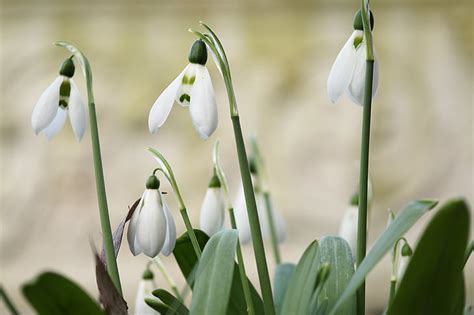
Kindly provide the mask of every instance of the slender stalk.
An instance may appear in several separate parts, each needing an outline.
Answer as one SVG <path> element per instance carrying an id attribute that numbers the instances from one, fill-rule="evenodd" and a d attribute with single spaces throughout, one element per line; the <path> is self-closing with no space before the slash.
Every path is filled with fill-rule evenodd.
<path id="1" fill-rule="evenodd" d="M 265 314 L 269 315 L 273 315 L 275 311 L 267 263 L 260 224 L 258 216 L 256 203 L 253 186 L 250 173 L 249 165 L 240 123 L 239 115 L 231 116 L 233 126 L 235 139 L 241 175 L 248 214 L 253 245 L 257 267 L 261 290 L 264 304 Z"/>
<path id="2" fill-rule="evenodd" d="M 180 212 L 182 216 L 184 222 L 193 247 L 196 255 L 198 259 L 201 257 L 201 253 L 202 253 L 193 228 L 187 212 L 186 208 L 180 208 Z"/>
<path id="3" fill-rule="evenodd" d="M 255 312 L 251 295 L 250 290 L 249 282 L 246 273 L 243 256 L 242 254 L 240 241 L 238 241 L 237 246 L 237 256 L 239 271 L 241 277 L 242 285 L 244 293 L 244 297 L 247 305 L 247 311 L 249 315 L 253 315 Z M 237 230 L 236 222 L 233 208 L 229 208 L 228 210 L 230 218 L 232 230 L 233 229 Z"/>
<path id="4" fill-rule="evenodd" d="M 88 59 L 77 47 L 65 42 L 56 42 L 55 45 L 65 48 L 72 52 L 80 63 L 86 80 L 88 99 L 89 119 L 94 168 L 98 201 L 99 213 L 106 259 L 106 265 L 108 273 L 117 290 L 122 296 L 122 291 L 119 274 L 113 242 L 111 227 L 108 208 L 102 162 L 97 119 L 93 92 L 92 77 L 92 71 Z"/>
<path id="5" fill-rule="evenodd" d="M 370 134 L 371 112 L 373 74 L 374 60 L 366 60 L 366 71 L 364 97 L 362 131 L 361 146 L 360 175 L 359 190 L 360 194 L 359 202 L 358 223 L 357 246 L 357 257 L 356 264 L 358 267 L 365 257 L 366 253 L 367 233 L 367 221 L 368 189 L 369 154 Z M 361 315 L 365 314 L 365 280 L 359 288 L 357 292 L 357 314 Z"/>
<path id="6" fill-rule="evenodd" d="M 396 289 L 397 279 L 392 277 L 390 284 L 390 291 L 388 305 L 390 305 L 392 303 L 393 299 L 395 296 Z"/>
<path id="7" fill-rule="evenodd" d="M 0 286 L 0 297 L 2 297 L 4 301 L 4 303 L 6 307 L 9 311 L 11 315 L 18 315 L 19 313 L 17 309 L 3 287 L 4 286 Z"/>
<path id="8" fill-rule="evenodd" d="M 277 235 L 274 218 L 272 205 L 269 192 L 267 191 L 263 193 L 265 204 L 265 206 L 269 222 L 271 238 L 272 247 L 274 255 L 275 262 L 276 264 L 280 264 L 281 262 L 281 258 L 279 248 Z"/>
<path id="9" fill-rule="evenodd" d="M 156 265 L 162 274 L 179 301 L 183 302 L 183 298 L 180 293 L 175 282 L 169 273 L 159 257 L 157 255 L 153 260 L 153 261 Z"/>

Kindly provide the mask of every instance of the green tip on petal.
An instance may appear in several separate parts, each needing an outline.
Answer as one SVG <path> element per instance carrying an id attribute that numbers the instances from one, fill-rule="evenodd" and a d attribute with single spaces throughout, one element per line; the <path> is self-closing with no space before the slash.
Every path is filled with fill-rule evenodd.
<path id="1" fill-rule="evenodd" d="M 189 56 L 188 59 L 190 63 L 205 65 L 208 57 L 206 45 L 201 39 L 197 39 L 193 44 L 190 50 Z"/>
<path id="2" fill-rule="evenodd" d="M 59 73 L 61 75 L 71 78 L 73 77 L 75 71 L 75 67 L 71 57 L 66 59 L 61 66 Z"/>
<path id="3" fill-rule="evenodd" d="M 209 182 L 208 187 L 211 188 L 219 188 L 221 187 L 221 183 L 218 176 L 215 174 L 214 174 Z"/>
<path id="4" fill-rule="evenodd" d="M 158 189 L 160 185 L 160 181 L 159 180 L 155 175 L 151 175 L 147 180 L 146 184 L 146 188 L 149 189 Z"/>
<path id="5" fill-rule="evenodd" d="M 355 15 L 353 25 L 354 30 L 358 30 L 363 31 L 363 25 L 361 12 L 360 8 Z M 372 13 L 373 12 L 369 10 L 371 30 L 373 30 L 374 26 L 374 18 Z"/>
<path id="6" fill-rule="evenodd" d="M 146 269 L 143 274 L 142 277 L 142 279 L 146 280 L 150 280 L 154 278 L 154 274 L 150 271 L 152 270 Z"/>

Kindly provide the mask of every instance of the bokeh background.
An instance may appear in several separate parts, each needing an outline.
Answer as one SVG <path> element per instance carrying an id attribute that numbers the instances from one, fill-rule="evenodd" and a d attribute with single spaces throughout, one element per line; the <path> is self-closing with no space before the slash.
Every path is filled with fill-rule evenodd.
<path id="1" fill-rule="evenodd" d="M 231 64 L 243 128 L 246 135 L 256 134 L 266 161 L 274 202 L 283 214 L 288 228 L 288 237 L 282 248 L 284 261 L 296 262 L 309 242 L 324 235 L 335 234 L 350 197 L 357 187 L 361 116 L 362 110 L 344 98 L 332 106 L 326 94 L 326 79 L 336 55 L 352 31 L 352 18 L 360 1 L 339 0 L 299 1 L 282 0 L 226 1 L 46 1 L 2 0 L 1 5 L 1 97 L 0 113 L 1 149 L 0 279 L 24 314 L 32 313 L 19 292 L 20 285 L 44 270 L 55 270 L 74 278 L 93 295 L 97 294 L 90 242 L 100 246 L 100 230 L 92 165 L 89 130 L 81 143 L 76 143 L 68 122 L 62 132 L 50 141 L 33 133 L 30 123 L 32 109 L 42 91 L 51 83 L 67 53 L 50 45 L 54 40 L 68 40 L 78 45 L 88 56 L 92 64 L 108 197 L 112 225 L 116 226 L 125 214 L 128 206 L 141 195 L 146 177 L 157 164 L 144 149 L 154 145 L 167 156 L 173 166 L 194 225 L 198 225 L 199 209 L 211 172 L 211 151 L 215 140 L 221 139 L 221 158 L 234 195 L 239 185 L 239 175 L 224 85 L 213 63 L 209 63 L 219 107 L 219 128 L 207 142 L 201 141 L 193 129 L 186 109 L 176 106 L 158 136 L 149 135 L 146 116 L 154 100 L 187 63 L 187 52 L 195 37 L 186 31 L 203 20 L 215 28 L 224 43 Z M 370 227 L 370 241 L 374 240 L 385 228 L 388 208 L 397 211 L 410 200 L 427 197 L 442 199 L 462 195 L 473 205 L 473 6 L 470 0 L 378 0 L 371 3 L 375 16 L 375 42 L 380 64 L 379 92 L 374 101 L 371 158 L 370 163 L 375 192 Z M 390 262 L 387 257 L 370 275 L 368 281 L 368 313 L 380 315 L 388 297 Z M 125 296 L 132 308 L 138 281 L 147 260 L 144 256 L 132 257 L 125 243 L 118 259 Z M 468 301 L 474 303 L 474 260 L 470 258 L 467 277 Z M 258 288 L 252 249 L 246 246 L 244 253 L 251 277 Z M 418 225 L 407 234 L 413 245 L 430 215 L 426 215 Z M 171 257 L 163 260 L 179 284 L 184 282 Z M 180 232 L 184 230 L 174 199 L 169 196 Z M 85 83 L 78 70 L 76 80 L 85 96 Z M 158 275 L 158 282 L 166 287 L 163 278 Z M 275 266 L 269 253 L 271 272 Z"/>

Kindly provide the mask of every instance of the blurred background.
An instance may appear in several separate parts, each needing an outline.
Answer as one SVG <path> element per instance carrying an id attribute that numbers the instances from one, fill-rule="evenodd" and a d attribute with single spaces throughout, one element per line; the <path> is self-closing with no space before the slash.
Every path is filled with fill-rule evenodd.
<path id="1" fill-rule="evenodd" d="M 326 96 L 326 79 L 335 57 L 352 32 L 352 18 L 360 2 L 346 0 L 292 1 L 288 0 L 220 1 L 44 1 L 2 0 L 1 4 L 0 181 L 0 280 L 24 314 L 32 313 L 18 290 L 22 284 L 44 270 L 56 270 L 76 280 L 93 295 L 97 295 L 90 241 L 99 247 L 101 237 L 92 164 L 89 129 L 81 143 L 76 143 L 69 124 L 50 141 L 33 133 L 30 122 L 32 109 L 43 90 L 53 81 L 64 58 L 69 56 L 65 50 L 50 45 L 56 39 L 76 43 L 88 56 L 92 64 L 106 183 L 112 227 L 120 222 L 131 204 L 142 194 L 146 178 L 157 164 L 144 149 L 148 146 L 155 146 L 165 154 L 173 166 L 194 225 L 198 226 L 199 210 L 211 173 L 211 151 L 215 140 L 221 139 L 221 157 L 233 195 L 239 187 L 239 174 L 224 85 L 213 63 L 209 62 L 219 108 L 219 128 L 208 141 L 202 142 L 194 130 L 187 110 L 176 105 L 165 125 L 155 137 L 148 133 L 147 120 L 149 109 L 157 97 L 186 65 L 188 50 L 195 38 L 186 30 L 202 20 L 214 27 L 224 44 L 231 65 L 243 129 L 246 135 L 256 134 L 265 158 L 274 202 L 286 219 L 288 237 L 282 248 L 283 261 L 296 262 L 311 240 L 330 234 L 337 234 L 339 223 L 358 182 L 358 164 L 362 110 L 344 97 L 334 106 Z M 375 19 L 374 35 L 380 66 L 379 91 L 374 101 L 371 155 L 370 163 L 375 193 L 370 225 L 370 241 L 374 241 L 387 225 L 387 208 L 396 211 L 412 199 L 463 196 L 473 205 L 473 3 L 468 0 L 439 1 L 435 0 L 379 0 L 372 3 Z M 368 277 L 368 314 L 381 314 L 388 297 L 390 262 L 387 257 Z M 132 309 L 139 279 L 147 259 L 143 256 L 133 257 L 125 243 L 118 257 L 125 297 Z M 466 274 L 468 302 L 474 303 L 474 262 L 471 257 Z M 244 253 L 251 278 L 258 288 L 258 281 L 251 247 L 245 247 Z M 414 246 L 430 214 L 406 235 Z M 170 256 L 163 261 L 181 286 L 185 282 Z M 168 195 L 180 233 L 184 230 L 173 196 Z M 85 83 L 78 70 L 75 78 L 85 98 Z M 270 269 L 274 271 L 274 262 L 269 251 Z M 166 287 L 163 277 L 157 274 L 159 284 Z"/>

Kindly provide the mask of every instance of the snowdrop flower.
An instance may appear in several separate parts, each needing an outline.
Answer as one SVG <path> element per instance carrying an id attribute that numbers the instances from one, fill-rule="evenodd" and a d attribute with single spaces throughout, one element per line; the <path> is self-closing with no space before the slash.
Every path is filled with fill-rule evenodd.
<path id="1" fill-rule="evenodd" d="M 357 244 L 357 239 L 358 217 L 358 202 L 351 202 L 351 205 L 347 208 L 345 212 L 339 228 L 339 236 L 345 240 L 346 240 L 350 247 L 354 258 L 356 254 Z"/>
<path id="2" fill-rule="evenodd" d="M 330 98 L 333 103 L 337 101 L 341 95 L 345 92 L 353 102 L 359 105 L 363 105 L 366 65 L 366 42 L 364 36 L 361 14 L 360 9 L 354 19 L 354 31 L 339 53 L 331 69 L 327 83 L 327 91 Z M 374 71 L 372 96 L 375 95 L 378 85 L 378 63 L 374 51 Z M 374 22 L 372 13 L 370 11 L 370 19 L 371 29 L 373 29 Z"/>
<path id="3" fill-rule="evenodd" d="M 147 256 L 151 258 L 157 256 L 160 252 L 166 256 L 170 255 L 174 248 L 176 240 L 176 229 L 174 220 L 165 201 L 162 197 L 159 187 L 160 183 L 158 179 L 155 175 L 151 175 L 146 182 L 146 189 L 141 199 L 130 220 L 127 236 L 130 249 L 133 255 L 137 255 L 143 252 Z"/>
<path id="4" fill-rule="evenodd" d="M 156 315 L 160 314 L 145 303 L 145 298 L 153 298 L 152 291 L 157 287 L 153 279 L 154 277 L 153 273 L 148 269 L 144 272 L 138 288 L 135 303 L 135 315 Z"/>
<path id="5" fill-rule="evenodd" d="M 206 45 L 202 40 L 197 40 L 193 44 L 188 58 L 190 62 L 182 72 L 178 76 L 163 92 L 155 102 L 150 111 L 148 122 L 150 133 L 157 134 L 158 130 L 165 122 L 175 101 L 182 106 L 189 106 L 190 113 L 193 125 L 200 136 L 205 140 L 215 131 L 218 121 L 218 112 L 214 94 L 214 90 L 209 73 L 205 65 L 208 57 Z"/>
<path id="6" fill-rule="evenodd" d="M 397 275 L 397 280 L 399 283 L 402 278 L 410 259 L 413 253 L 411 248 L 407 242 L 405 240 L 405 242 L 400 251 L 399 256 L 400 254 L 399 259 L 397 263 L 397 271 L 396 269 Z"/>
<path id="7" fill-rule="evenodd" d="M 67 118 L 68 114 L 73 131 L 77 140 L 80 141 L 84 134 L 87 122 L 84 105 L 78 89 L 72 78 L 75 70 L 74 64 L 71 58 L 67 58 L 63 63 L 59 72 L 59 76 L 54 81 L 42 94 L 36 104 L 33 111 L 31 121 L 35 134 L 43 132 L 49 140 L 63 127 Z"/>
<path id="8" fill-rule="evenodd" d="M 225 208 L 225 203 L 224 192 L 221 186 L 220 180 L 216 174 L 214 174 L 209 183 L 203 202 L 200 213 L 200 227 L 204 232 L 210 236 L 218 232 L 222 229 L 224 224 Z"/>
<path id="9" fill-rule="evenodd" d="M 251 238 L 251 233 L 243 188 L 243 186 L 241 186 L 238 192 L 234 206 L 234 211 L 236 220 L 236 224 L 239 235 L 239 239 L 242 244 L 246 244 L 250 242 Z M 267 213 L 265 202 L 265 198 L 262 192 L 255 189 L 255 195 L 258 215 L 263 237 L 266 240 L 271 240 L 271 235 L 270 220 Z M 276 208 L 272 207 L 272 215 L 278 243 L 284 242 L 286 235 L 286 226 L 283 218 L 280 213 Z"/>

